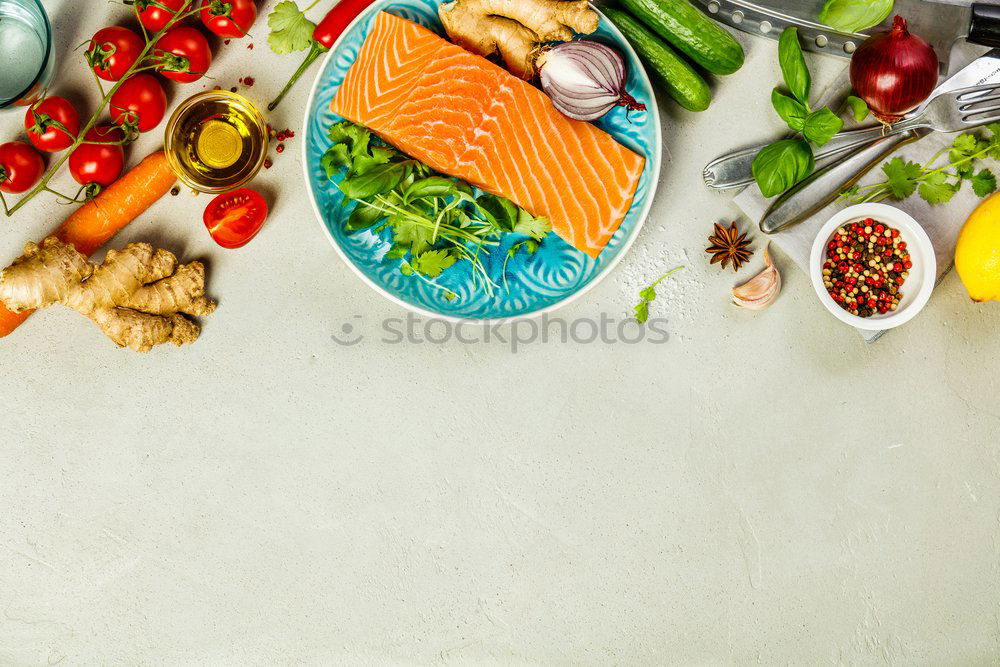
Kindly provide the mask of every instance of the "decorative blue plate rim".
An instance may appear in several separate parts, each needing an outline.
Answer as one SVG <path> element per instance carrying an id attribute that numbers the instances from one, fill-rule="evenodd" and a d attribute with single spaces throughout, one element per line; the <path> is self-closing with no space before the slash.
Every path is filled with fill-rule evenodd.
<path id="1" fill-rule="evenodd" d="M 347 26 L 321 61 L 319 71 L 314 79 L 306 102 L 303 120 L 302 168 L 310 203 L 318 223 L 339 257 L 369 287 L 390 301 L 421 316 L 458 323 L 485 324 L 503 324 L 520 320 L 537 318 L 577 301 L 608 276 L 629 252 L 647 219 L 658 187 L 662 158 L 662 130 L 659 120 L 658 107 L 650 80 L 643 66 L 634 67 L 634 76 L 638 77 L 644 89 L 649 92 L 646 113 L 650 114 L 654 137 L 653 146 L 644 146 L 649 185 L 647 194 L 639 204 L 639 211 L 634 223 L 615 255 L 585 283 L 549 305 L 516 315 L 496 317 L 462 317 L 432 310 L 398 297 L 366 274 L 347 254 L 331 231 L 318 202 L 318 196 L 314 188 L 310 171 L 310 139 L 315 100 L 331 59 L 337 56 L 338 48 L 358 24 L 398 0 L 378 0 L 366 9 Z M 610 30 L 629 62 L 639 63 L 638 57 L 631 45 L 613 23 L 591 2 L 591 7 L 599 13 L 601 26 Z"/>

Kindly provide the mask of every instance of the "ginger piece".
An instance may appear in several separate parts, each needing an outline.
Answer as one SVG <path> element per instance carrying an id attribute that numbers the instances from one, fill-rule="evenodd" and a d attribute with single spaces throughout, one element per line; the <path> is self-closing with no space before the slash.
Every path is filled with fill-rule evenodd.
<path id="1" fill-rule="evenodd" d="M 453 0 L 439 6 L 439 16 L 450 40 L 468 50 L 486 57 L 499 53 L 510 72 L 523 79 L 530 80 L 535 76 L 535 60 L 543 43 L 556 41 L 561 42 L 571 41 L 575 33 L 591 34 L 598 28 L 599 17 L 586 0 Z"/>
<path id="2" fill-rule="evenodd" d="M 104 262 L 99 265 L 92 264 L 71 245 L 49 236 L 40 244 L 28 243 L 22 256 L 0 273 L 0 300 L 13 312 L 42 308 L 59 303 L 90 318 L 115 344 L 141 352 L 147 352 L 157 345 L 170 342 L 178 346 L 196 341 L 201 328 L 184 315 L 204 316 L 214 311 L 216 304 L 204 297 L 204 267 L 199 261 L 179 266 L 174 254 L 145 243 L 132 243 L 119 250 L 109 250 Z"/>

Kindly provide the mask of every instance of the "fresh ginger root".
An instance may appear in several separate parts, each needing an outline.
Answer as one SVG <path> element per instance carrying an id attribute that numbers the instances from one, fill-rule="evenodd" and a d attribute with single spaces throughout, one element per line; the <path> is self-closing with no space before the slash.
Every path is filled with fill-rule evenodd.
<path id="1" fill-rule="evenodd" d="M 173 254 L 145 243 L 131 243 L 119 251 L 109 250 L 103 265 L 92 264 L 71 245 L 50 236 L 40 244 L 28 243 L 22 256 L 0 274 L 0 300 L 13 312 L 62 304 L 90 318 L 116 345 L 147 353 L 153 346 L 169 342 L 178 345 L 195 342 L 201 328 L 184 315 L 204 316 L 214 311 L 216 304 L 204 297 L 204 266 L 199 262 L 179 265 Z"/>
<path id="2" fill-rule="evenodd" d="M 439 16 L 450 39 L 464 48 L 485 57 L 499 53 L 510 72 L 527 81 L 535 76 L 535 62 L 541 43 L 557 41 L 563 42 L 572 40 L 574 33 L 592 34 L 598 27 L 599 17 L 586 0 L 453 0 L 439 6 Z"/>

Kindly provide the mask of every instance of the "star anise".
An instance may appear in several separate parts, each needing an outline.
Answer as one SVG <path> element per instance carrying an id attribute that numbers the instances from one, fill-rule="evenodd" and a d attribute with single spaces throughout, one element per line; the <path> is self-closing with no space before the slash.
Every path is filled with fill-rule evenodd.
<path id="1" fill-rule="evenodd" d="M 731 261 L 734 272 L 738 270 L 742 264 L 749 260 L 753 253 L 746 233 L 740 233 L 734 221 L 728 230 L 717 222 L 714 227 L 714 234 L 709 237 L 710 246 L 705 251 L 713 255 L 710 264 L 721 262 L 723 270 Z"/>

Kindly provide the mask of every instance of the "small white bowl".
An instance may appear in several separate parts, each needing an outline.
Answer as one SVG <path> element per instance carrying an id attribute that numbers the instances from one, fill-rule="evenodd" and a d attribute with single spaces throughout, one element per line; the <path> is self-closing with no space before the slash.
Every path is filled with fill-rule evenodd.
<path id="1" fill-rule="evenodd" d="M 899 326 L 910 320 L 926 305 L 935 284 L 937 275 L 935 252 L 928 235 L 914 218 L 902 210 L 885 204 L 871 203 L 847 207 L 835 215 L 819 230 L 813 244 L 810 259 L 810 274 L 815 291 L 826 308 L 838 319 L 856 328 L 868 330 L 884 330 Z M 906 243 L 911 258 L 912 266 L 901 289 L 903 296 L 896 310 L 882 315 L 878 314 L 865 318 L 854 315 L 845 310 L 833 300 L 823 283 L 822 266 L 826 259 L 826 246 L 840 226 L 869 218 L 899 230 L 900 236 Z"/>

